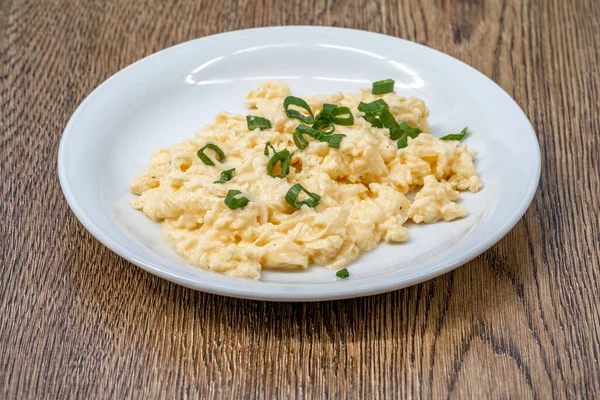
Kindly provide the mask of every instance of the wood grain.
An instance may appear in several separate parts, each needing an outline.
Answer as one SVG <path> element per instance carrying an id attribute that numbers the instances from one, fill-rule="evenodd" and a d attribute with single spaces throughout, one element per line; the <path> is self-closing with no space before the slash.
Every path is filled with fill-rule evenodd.
<path id="1" fill-rule="evenodd" d="M 397 397 L 408 398 L 600 398 L 600 64 L 600 2 L 593 0 L 459 0 L 360 1 L 356 0 L 278 1 L 74 0 L 0 0 L 1 257 L 0 262 L 0 398 L 208 397 L 343 398 Z M 75 219 L 62 195 L 57 179 L 56 158 L 61 131 L 78 104 L 102 81 L 125 66 L 160 49 L 200 36 L 242 28 L 292 24 L 343 26 L 380 32 L 426 44 L 467 62 L 500 84 L 523 108 L 537 131 L 543 155 L 542 177 L 536 199 L 520 223 L 494 247 L 459 270 L 414 287 L 374 297 L 314 304 L 276 304 L 230 299 L 191 291 L 145 273 L 104 248 Z"/>

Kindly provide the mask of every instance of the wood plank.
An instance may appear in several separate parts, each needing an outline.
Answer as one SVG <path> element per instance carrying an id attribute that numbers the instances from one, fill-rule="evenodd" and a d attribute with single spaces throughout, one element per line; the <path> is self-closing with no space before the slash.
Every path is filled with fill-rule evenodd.
<path id="1" fill-rule="evenodd" d="M 0 397 L 172 397 L 286 397 L 519 398 L 598 398 L 600 394 L 600 212 L 600 2 L 593 0 L 496 0 L 317 1 L 309 7 L 300 0 L 220 1 L 129 0 L 125 2 L 66 0 L 0 0 L 0 165 L 2 201 L 0 205 Z M 275 304 L 231 299 L 191 291 L 145 273 L 104 248 L 75 219 L 61 193 L 56 171 L 56 158 L 61 132 L 76 107 L 99 83 L 132 62 L 168 46 L 213 33 L 260 26 L 290 24 L 342 26 L 380 32 L 422 43 L 461 59 L 495 80 L 523 107 L 539 136 L 543 160 L 540 190 L 522 221 L 492 249 L 452 273 L 407 289 L 367 298 L 311 304 Z"/>

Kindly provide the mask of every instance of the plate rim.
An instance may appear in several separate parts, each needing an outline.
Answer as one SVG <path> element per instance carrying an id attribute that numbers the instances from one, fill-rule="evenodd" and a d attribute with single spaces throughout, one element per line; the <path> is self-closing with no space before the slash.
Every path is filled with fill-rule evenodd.
<path id="1" fill-rule="evenodd" d="M 303 301 L 325 301 L 374 295 L 400 289 L 426 281 L 451 271 L 467 263 L 490 248 L 507 234 L 521 219 L 531 204 L 539 186 L 541 171 L 541 154 L 538 137 L 528 117 L 516 101 L 498 84 L 481 72 L 462 61 L 443 52 L 422 44 L 393 36 L 362 30 L 336 27 L 292 25 L 293 26 L 277 26 L 242 29 L 204 36 L 177 44 L 158 51 L 136 61 L 116 72 L 97 86 L 79 105 L 70 118 L 62 133 L 57 156 L 57 166 L 60 186 L 69 206 L 79 221 L 94 238 L 119 256 L 152 274 L 180 285 L 204 292 L 243 299 L 292 302 Z M 416 46 L 435 53 L 459 63 L 471 73 L 475 73 L 486 80 L 502 92 L 504 97 L 520 112 L 527 125 L 527 133 L 534 137 L 535 151 L 532 158 L 532 165 L 535 169 L 525 195 L 520 205 L 497 231 L 495 235 L 490 235 L 467 252 L 446 262 L 436 263 L 438 266 L 424 273 L 419 272 L 403 277 L 400 282 L 395 279 L 383 279 L 374 287 L 369 281 L 377 277 L 370 277 L 358 280 L 332 282 L 295 284 L 295 285 L 313 287 L 323 285 L 330 286 L 335 284 L 337 290 L 324 293 L 319 291 L 301 290 L 290 292 L 275 292 L 250 290 L 233 285 L 223 285 L 213 281 L 207 284 L 201 280 L 196 280 L 167 271 L 139 257 L 104 233 L 88 216 L 77 200 L 66 176 L 66 161 L 65 148 L 78 116 L 82 113 L 86 106 L 111 82 L 123 72 L 162 54 L 196 44 L 208 38 L 215 38 L 264 30 L 301 30 L 346 31 L 355 34 L 398 40 L 409 46 Z M 260 282 L 267 287 L 293 285 L 268 282 Z M 238 278 L 227 277 L 239 283 Z"/>

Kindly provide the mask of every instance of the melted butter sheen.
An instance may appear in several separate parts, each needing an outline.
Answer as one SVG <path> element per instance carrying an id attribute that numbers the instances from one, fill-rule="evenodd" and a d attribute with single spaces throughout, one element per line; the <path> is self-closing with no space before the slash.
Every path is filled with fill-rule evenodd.
<path id="1" fill-rule="evenodd" d="M 283 82 L 270 81 L 249 92 L 246 98 L 249 114 L 267 118 L 272 122 L 272 129 L 248 131 L 245 116 L 220 112 L 212 123 L 199 130 L 195 138 L 155 152 L 146 171 L 131 182 L 131 191 L 138 196 L 131 205 L 161 224 L 166 237 L 176 251 L 194 265 L 231 276 L 259 279 L 261 269 L 291 269 L 324 266 L 337 269 L 347 265 L 365 252 L 373 251 L 381 241 L 402 242 L 408 238 L 408 231 L 403 225 L 409 218 L 419 224 L 465 217 L 468 213 L 465 208 L 456 204 L 460 190 L 480 191 L 482 185 L 474 166 L 475 152 L 456 141 L 442 141 L 429 134 L 428 109 L 418 98 L 403 98 L 392 93 L 374 97 L 368 89 L 360 93 L 323 95 L 305 98 L 315 114 L 327 103 L 348 106 L 354 114 L 355 124 L 349 127 L 336 126 L 336 133 L 346 134 L 338 150 L 313 140 L 304 151 L 294 145 L 292 135 L 299 121 L 287 118 L 283 109 L 283 99 L 291 93 Z M 424 133 L 409 141 L 406 148 L 398 150 L 386 130 L 371 127 L 356 109 L 360 101 L 370 102 L 383 97 L 398 121 L 420 128 Z M 204 165 L 196 155 L 197 150 L 209 142 L 217 144 L 227 155 L 227 169 L 236 167 L 236 177 L 224 184 L 214 184 L 224 167 Z M 294 153 L 289 173 L 285 179 L 273 178 L 267 174 L 268 157 L 263 152 L 267 140 L 279 151 L 285 148 Z M 315 208 L 303 207 L 298 211 L 285 202 L 285 193 L 294 183 L 300 183 L 308 190 L 321 195 L 321 203 Z M 229 189 L 241 190 L 251 201 L 244 209 L 230 210 L 223 202 Z M 418 192 L 412 204 L 404 195 L 410 191 Z"/>

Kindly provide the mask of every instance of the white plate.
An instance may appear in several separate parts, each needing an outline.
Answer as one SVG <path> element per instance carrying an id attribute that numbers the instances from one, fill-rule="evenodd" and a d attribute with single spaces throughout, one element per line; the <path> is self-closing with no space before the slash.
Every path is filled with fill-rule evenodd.
<path id="1" fill-rule="evenodd" d="M 77 109 L 64 131 L 58 155 L 58 170 L 63 192 L 75 215 L 96 238 L 116 253 L 151 273 L 188 287 L 208 292 L 243 298 L 287 301 L 336 299 L 374 294 L 401 288 L 429 279 L 458 267 L 486 250 L 507 233 L 522 216 L 533 198 L 540 177 L 540 154 L 536 135 L 522 110 L 499 86 L 474 69 L 451 57 L 421 45 L 391 37 L 362 31 L 320 27 L 278 27 L 237 31 L 198 39 L 158 52 L 124 69 L 99 86 Z M 317 267 L 301 272 L 264 272 L 261 282 L 232 278 L 192 267 L 174 253 L 161 236 L 159 226 L 128 206 L 130 180 L 146 168 L 153 150 L 190 138 L 220 110 L 244 113 L 243 99 L 246 92 L 265 80 L 278 79 L 289 84 L 294 95 L 301 96 L 338 91 L 355 91 L 387 77 L 395 79 L 397 92 L 405 96 L 415 95 L 424 100 L 431 111 L 430 122 L 434 136 L 456 131 L 467 125 L 471 133 L 466 142 L 478 151 L 477 167 L 485 187 L 477 194 L 464 193 L 461 203 L 471 212 L 467 218 L 449 223 L 409 226 L 410 240 L 402 245 L 382 245 L 375 251 L 362 257 L 349 267 L 351 278 L 344 281 L 337 280 L 334 271 Z"/>

